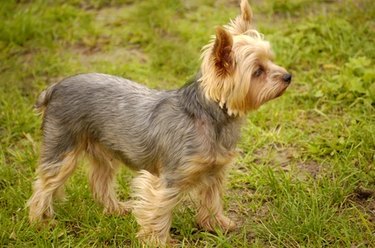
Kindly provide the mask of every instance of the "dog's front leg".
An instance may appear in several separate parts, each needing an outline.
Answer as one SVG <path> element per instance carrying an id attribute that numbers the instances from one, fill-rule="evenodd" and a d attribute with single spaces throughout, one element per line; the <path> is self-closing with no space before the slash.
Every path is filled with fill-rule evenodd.
<path id="1" fill-rule="evenodd" d="M 220 171 L 222 172 L 217 173 L 215 177 L 210 176 L 206 179 L 198 191 L 198 203 L 197 222 L 200 227 L 208 231 L 214 231 L 217 227 L 224 231 L 233 230 L 236 226 L 234 222 L 224 215 L 224 212 L 222 202 L 225 171 Z"/>
<path id="2" fill-rule="evenodd" d="M 140 230 L 137 236 L 148 245 L 155 246 L 165 246 L 170 240 L 169 230 L 170 230 L 172 219 L 172 209 L 176 206 L 180 199 L 180 192 L 179 188 L 168 185 L 166 181 L 146 171 L 141 171 L 137 177 L 135 178 L 133 183 L 134 191 L 133 197 L 135 198 L 133 205 L 133 213 L 137 221 L 140 226 Z"/>

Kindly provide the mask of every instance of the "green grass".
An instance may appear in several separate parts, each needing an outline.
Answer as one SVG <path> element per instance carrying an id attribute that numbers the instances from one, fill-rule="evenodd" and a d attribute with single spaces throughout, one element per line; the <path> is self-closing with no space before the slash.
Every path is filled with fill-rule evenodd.
<path id="1" fill-rule="evenodd" d="M 281 1 L 271 0 L 253 4 L 256 25 L 271 43 L 276 54 L 276 62 L 288 68 L 294 75 L 293 84 L 282 97 L 263 106 L 259 111 L 250 114 L 239 147 L 241 154 L 230 174 L 225 202 L 228 215 L 239 222 L 239 228 L 236 232 L 212 234 L 198 230 L 194 222 L 194 207 L 190 204 L 176 208 L 172 233 L 182 247 L 372 247 L 375 243 L 375 48 L 375 6 L 370 0 L 348 1 L 324 1 L 302 0 Z M 51 247 L 138 246 L 135 235 L 138 228 L 133 216 L 104 216 L 100 206 L 95 204 L 88 189 L 84 163 L 67 185 L 68 201 L 56 204 L 58 225 L 52 230 L 38 230 L 28 224 L 25 204 L 31 193 L 31 185 L 37 164 L 41 137 L 40 126 L 41 120 L 33 111 L 32 107 L 39 92 L 49 84 L 76 73 L 95 71 L 123 76 L 156 88 L 175 88 L 181 86 L 198 70 L 200 50 L 214 32 L 215 26 L 226 23 L 237 14 L 238 7 L 231 1 L 196 0 L 184 1 L 133 1 L 129 0 L 61 1 L 8 1 L 0 4 L 0 246 L 21 247 Z M 119 196 L 124 199 L 128 198 L 132 173 L 125 168 L 119 177 Z"/>

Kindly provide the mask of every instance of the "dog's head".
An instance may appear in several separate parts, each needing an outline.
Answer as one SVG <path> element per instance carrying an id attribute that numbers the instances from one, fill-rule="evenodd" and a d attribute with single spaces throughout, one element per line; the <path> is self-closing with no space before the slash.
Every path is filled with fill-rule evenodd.
<path id="1" fill-rule="evenodd" d="M 283 68 L 275 64 L 273 61 L 274 56 L 270 46 L 269 42 L 264 40 L 262 34 L 252 28 L 252 11 L 247 0 L 241 0 L 241 14 L 224 27 L 218 27 L 216 30 L 216 35 L 211 43 L 204 47 L 202 55 L 202 64 L 201 68 L 202 76 L 200 80 L 202 88 L 207 98 L 219 103 L 221 107 L 227 107 L 229 115 L 242 115 L 251 110 L 255 110 L 264 103 L 281 95 L 290 84 L 292 76 Z"/>

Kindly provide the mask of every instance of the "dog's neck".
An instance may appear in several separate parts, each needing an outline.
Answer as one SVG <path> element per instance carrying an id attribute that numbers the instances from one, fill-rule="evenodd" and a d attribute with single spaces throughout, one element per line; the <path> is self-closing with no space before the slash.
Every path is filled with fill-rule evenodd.
<path id="1" fill-rule="evenodd" d="M 224 126 L 233 122 L 238 122 L 242 117 L 230 116 L 225 106 L 221 108 L 218 103 L 211 100 L 206 97 L 202 91 L 198 80 L 201 76 L 199 71 L 195 77 L 190 80 L 180 89 L 177 91 L 183 96 L 180 98 L 182 106 L 187 113 L 193 117 L 201 119 L 208 119 L 217 125 Z"/>

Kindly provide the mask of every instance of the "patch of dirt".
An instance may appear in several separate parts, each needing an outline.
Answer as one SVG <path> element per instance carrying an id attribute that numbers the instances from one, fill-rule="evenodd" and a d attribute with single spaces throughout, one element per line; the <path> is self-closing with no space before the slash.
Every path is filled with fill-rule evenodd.
<path id="1" fill-rule="evenodd" d="M 307 175 L 315 179 L 318 177 L 322 170 L 322 166 L 317 162 L 313 160 L 302 161 L 298 161 L 299 153 L 297 149 L 293 147 L 280 147 L 276 145 L 273 145 L 265 147 L 259 149 L 254 152 L 254 162 L 256 163 L 265 164 L 284 171 L 290 172 L 290 171 L 294 172 L 299 179 L 305 180 Z"/>
<path id="2" fill-rule="evenodd" d="M 84 49 L 80 52 L 78 52 L 80 56 L 80 60 L 83 65 L 88 65 L 98 62 L 104 62 L 117 63 L 120 61 L 123 63 L 127 63 L 127 61 L 132 61 L 136 60 L 140 63 L 147 63 L 148 59 L 148 56 L 136 47 L 120 47 L 107 51 L 101 51 L 100 49 L 96 50 L 90 50 L 94 52 L 87 54 Z"/>
<path id="3" fill-rule="evenodd" d="M 320 173 L 321 173 L 322 169 L 321 165 L 319 164 L 315 161 L 305 161 L 307 162 L 299 163 L 297 165 L 298 170 L 299 168 L 299 176 L 303 176 L 302 177 L 306 174 L 310 176 L 315 179 L 317 178 Z"/>
<path id="4" fill-rule="evenodd" d="M 100 37 L 92 39 L 84 39 L 78 43 L 74 44 L 72 49 L 73 49 L 74 52 L 83 55 L 91 55 L 99 52 L 102 51 L 103 47 L 111 42 L 109 37 L 101 36 L 103 37 Z"/>
<path id="5" fill-rule="evenodd" d="M 292 147 L 280 147 L 276 144 L 272 144 L 272 145 L 264 147 L 261 148 L 256 150 L 253 155 L 255 159 L 254 160 L 255 163 L 264 163 L 268 164 L 272 166 L 281 166 L 282 169 L 288 171 L 290 170 L 290 166 L 289 166 L 292 160 L 298 157 L 298 152 L 296 148 Z"/>
<path id="6" fill-rule="evenodd" d="M 297 125 L 300 125 L 301 129 L 303 127 L 314 129 L 314 127 L 318 124 L 323 122 L 327 117 L 324 116 L 320 113 L 314 110 L 306 110 L 308 111 L 303 110 L 299 110 L 298 112 L 298 116 L 299 122 L 298 120 Z"/>
<path id="7" fill-rule="evenodd" d="M 278 164 L 282 166 L 289 162 L 290 160 L 293 156 L 292 155 L 293 153 L 292 148 L 279 148 L 278 149 L 276 145 L 269 145 L 271 146 L 266 146 L 256 150 L 255 151 L 253 155 L 255 159 L 254 162 L 259 163 L 263 162 L 264 160 L 269 161 L 273 164 L 273 165 Z"/>
<path id="8" fill-rule="evenodd" d="M 102 62 L 119 63 L 117 62 L 125 63 L 130 60 L 134 61 L 135 60 L 141 63 L 146 63 L 148 60 L 148 56 L 143 52 L 139 46 L 135 45 L 127 46 L 125 47 L 118 44 L 124 42 L 118 37 L 112 37 L 110 33 L 105 35 L 101 35 L 97 37 L 87 37 L 81 40 L 81 41 L 70 48 L 73 53 L 78 55 L 81 63 L 85 66 L 89 66 L 93 63 L 98 62 Z M 104 27 L 108 26 L 113 27 L 119 27 L 127 25 L 125 19 L 123 12 L 130 6 L 128 4 L 123 6 L 113 7 L 113 6 L 102 8 L 98 10 L 95 10 L 96 22 L 99 26 Z"/>
<path id="9" fill-rule="evenodd" d="M 82 232 L 82 228 L 81 227 L 77 221 L 65 221 L 64 223 L 66 227 L 67 231 L 69 234 L 70 235 L 74 236 L 75 237 L 79 237 L 81 232 Z"/>
<path id="10" fill-rule="evenodd" d="M 126 6 L 109 7 L 103 8 L 99 10 L 95 11 L 95 13 L 96 19 L 95 17 L 96 22 L 101 23 L 105 26 L 108 25 L 120 26 L 125 24 L 123 18 L 124 14 L 123 13 L 126 9 L 130 9 L 128 5 L 124 5 Z"/>
<path id="11" fill-rule="evenodd" d="M 370 198 L 375 198 L 375 191 L 373 190 L 362 187 L 359 187 L 355 189 L 354 193 L 356 198 L 361 201 L 366 200 L 368 200 Z"/>
<path id="12" fill-rule="evenodd" d="M 126 0 L 124 1 L 81 1 L 78 3 L 77 3 L 80 8 L 88 11 L 91 10 L 99 10 L 99 11 L 103 9 L 114 8 L 121 6 L 125 6 L 123 5 L 129 6 L 133 4 L 134 0 Z"/>
<path id="13" fill-rule="evenodd" d="M 361 208 L 364 212 L 368 214 L 370 222 L 375 225 L 375 190 L 370 189 L 359 186 L 359 187 L 355 189 L 351 197 L 350 196 L 350 201 L 351 201 Z"/>
<path id="14" fill-rule="evenodd" d="M 264 196 L 257 194 L 255 189 L 248 188 L 245 183 L 243 187 L 232 189 L 227 191 L 226 197 L 228 200 L 228 204 L 226 208 L 226 213 L 228 217 L 236 223 L 238 229 L 246 227 L 251 227 L 247 229 L 246 239 L 249 244 L 253 243 L 256 236 L 255 232 L 251 228 L 255 223 L 259 223 L 269 217 L 269 199 L 265 198 L 263 199 Z"/>

